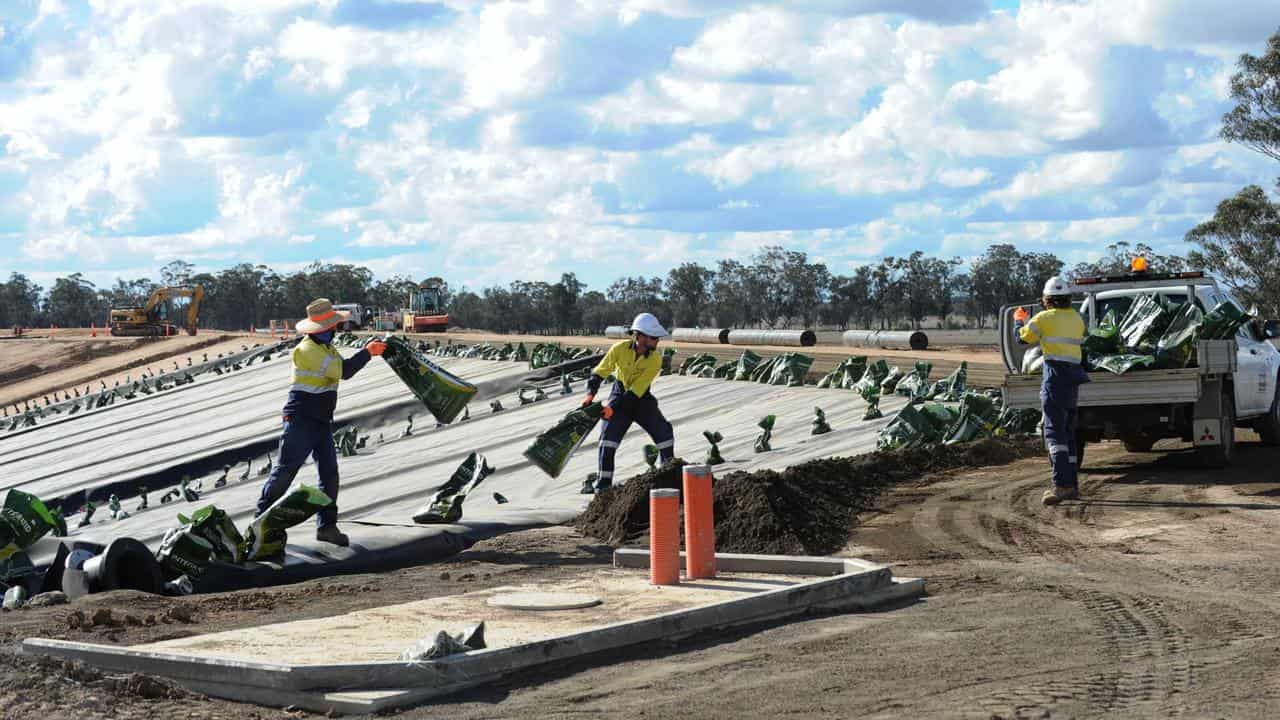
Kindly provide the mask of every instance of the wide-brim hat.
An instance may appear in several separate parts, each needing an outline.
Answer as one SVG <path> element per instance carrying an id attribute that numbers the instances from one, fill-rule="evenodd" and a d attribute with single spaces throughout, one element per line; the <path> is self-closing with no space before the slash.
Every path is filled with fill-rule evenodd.
<path id="1" fill-rule="evenodd" d="M 335 310 L 330 299 L 320 298 L 311 302 L 306 309 L 308 317 L 296 323 L 296 330 L 301 334 L 310 334 L 324 332 L 350 319 L 350 313 Z"/>

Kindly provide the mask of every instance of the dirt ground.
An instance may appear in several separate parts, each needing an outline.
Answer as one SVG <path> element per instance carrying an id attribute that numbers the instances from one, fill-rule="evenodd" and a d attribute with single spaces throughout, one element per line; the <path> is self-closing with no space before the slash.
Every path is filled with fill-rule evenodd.
<path id="1" fill-rule="evenodd" d="M 1280 565 L 1271 560 L 1280 549 L 1279 450 L 1258 445 L 1255 435 L 1241 431 L 1238 464 L 1230 471 L 1202 471 L 1189 451 L 1131 455 L 1115 444 L 1089 446 L 1082 480 L 1085 500 L 1045 509 L 1038 500 L 1046 481 L 1046 463 L 1037 457 L 998 467 L 951 472 L 896 486 L 861 516 L 844 554 L 891 563 L 897 575 L 927 578 L 927 598 L 871 613 L 821 615 L 646 646 L 521 674 L 439 703 L 396 713 L 403 718 L 652 717 L 1077 718 L 1274 717 L 1280 704 L 1280 681 L 1272 669 L 1280 657 Z M 564 527 L 514 533 L 481 544 L 447 562 L 384 574 L 340 577 L 285 587 L 176 600 L 126 593 L 99 595 L 71 605 L 0 614 L 0 707 L 8 717 L 285 718 L 304 714 L 198 698 L 138 677 L 109 677 L 72 665 L 37 661 L 13 654 L 17 640 L 34 635 L 127 644 L 346 611 L 518 581 L 555 580 L 608 561 L 609 549 Z M 92 626 L 94 610 L 111 609 L 111 620 Z"/>
<path id="2" fill-rule="evenodd" d="M 82 390 L 90 382 L 96 392 L 100 381 L 110 385 L 149 367 L 158 371 L 171 369 L 174 360 L 185 366 L 186 356 L 198 362 L 204 352 L 215 358 L 216 354 L 239 351 L 244 344 L 269 343 L 270 339 L 240 333 L 211 332 L 192 336 L 183 335 L 166 338 L 114 338 L 99 330 L 98 338 L 90 338 L 88 331 L 57 330 L 52 338 L 36 336 L 0 340 L 0 404 L 11 404 L 29 399 L 43 403 L 43 396 L 48 393 L 70 391 L 74 386 Z"/>

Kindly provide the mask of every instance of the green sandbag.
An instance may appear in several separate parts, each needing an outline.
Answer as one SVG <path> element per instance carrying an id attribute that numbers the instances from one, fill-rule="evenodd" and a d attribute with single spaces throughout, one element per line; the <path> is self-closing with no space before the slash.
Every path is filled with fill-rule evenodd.
<path id="1" fill-rule="evenodd" d="M 322 491 L 314 487 L 301 485 L 280 498 L 261 514 L 252 520 L 244 535 L 246 548 L 245 559 L 252 560 L 278 555 L 283 552 L 287 538 L 286 530 L 308 519 L 324 508 L 332 504 L 332 500 Z"/>
<path id="2" fill-rule="evenodd" d="M 933 431 L 928 438 L 927 442 L 940 442 L 945 435 L 947 431 L 959 416 L 959 410 L 934 402 L 927 402 L 919 406 L 921 413 L 930 423 Z"/>
<path id="3" fill-rule="evenodd" d="M 997 434 L 1018 435 L 1036 434 L 1042 417 L 1042 411 L 1034 408 L 1015 409 L 1006 407 L 1002 409 L 997 422 Z"/>
<path id="4" fill-rule="evenodd" d="M 190 526 L 191 532 L 207 541 L 213 549 L 216 558 L 221 561 L 238 564 L 244 560 L 245 541 L 228 514 L 215 506 L 209 505 L 194 512 L 189 518 L 181 514 L 177 515 L 179 522 Z"/>
<path id="5" fill-rule="evenodd" d="M 4 504 L 0 511 L 0 561 L 5 560 L 17 552 L 29 547 L 46 534 L 57 529 L 59 525 L 55 517 L 37 496 L 14 489 L 9 489 Z"/>
<path id="6" fill-rule="evenodd" d="M 1201 339 L 1229 339 L 1234 337 L 1242 326 L 1251 319 L 1250 315 L 1242 311 L 1232 303 L 1224 301 L 1215 307 L 1205 316 L 1200 335 Z"/>
<path id="7" fill-rule="evenodd" d="M 914 400 L 925 397 L 931 388 L 928 381 L 932 368 L 932 363 L 923 361 L 917 361 L 912 373 L 899 382 L 895 390 L 896 394 L 908 397 Z"/>
<path id="8" fill-rule="evenodd" d="M 799 353 L 783 353 L 758 366 L 750 375 L 750 379 L 764 384 L 782 386 L 796 387 L 803 386 L 805 377 L 813 362 L 813 358 Z"/>
<path id="9" fill-rule="evenodd" d="M 872 384 L 868 384 L 861 389 L 859 393 L 866 404 L 866 408 L 862 419 L 865 421 L 883 417 L 883 413 L 879 408 L 879 404 L 881 395 L 879 387 Z"/>
<path id="10" fill-rule="evenodd" d="M 1144 294 L 1135 298 L 1128 311 L 1119 324 L 1120 346 L 1144 355 L 1154 354 L 1158 340 L 1168 327 L 1173 318 L 1167 301 L 1162 295 Z"/>
<path id="11" fill-rule="evenodd" d="M 1157 367 L 1177 369 L 1188 367 L 1194 363 L 1196 356 L 1196 347 L 1204 317 L 1202 312 L 1192 303 L 1184 303 L 1176 313 L 1172 321 L 1157 343 L 1156 362 Z"/>
<path id="12" fill-rule="evenodd" d="M 391 335 L 385 339 L 387 347 L 383 356 L 389 366 L 440 423 L 448 424 L 459 414 L 477 392 L 477 387 L 429 361 L 404 339 Z"/>
<path id="13" fill-rule="evenodd" d="M 168 575 L 173 576 L 185 575 L 193 579 L 201 576 L 207 567 L 215 558 L 215 549 L 210 542 L 196 533 L 188 524 L 168 531 L 162 540 L 160 547 L 156 554 L 157 559 Z"/>
<path id="14" fill-rule="evenodd" d="M 851 389 L 861 380 L 867 369 L 867 358 L 863 356 L 850 356 L 841 362 L 818 382 L 818 388 Z"/>
<path id="15" fill-rule="evenodd" d="M 874 389 L 878 392 L 882 391 L 881 386 L 882 382 L 890 373 L 886 360 L 879 359 L 867 366 L 864 373 L 851 389 L 866 398 L 869 390 Z"/>
<path id="16" fill-rule="evenodd" d="M 891 420 L 879 434 L 877 440 L 877 448 L 881 450 L 887 450 L 912 447 L 929 442 L 928 438 L 934 434 L 933 424 L 924 414 L 913 405 L 907 405 Z"/>
<path id="17" fill-rule="evenodd" d="M 681 363 L 677 372 L 681 375 L 696 376 L 705 368 L 708 366 L 715 368 L 717 361 L 713 355 L 706 353 L 699 353 L 687 358 Z"/>
<path id="18" fill-rule="evenodd" d="M 727 379 L 732 380 L 738 367 L 738 362 L 734 361 L 728 361 L 716 366 L 711 376 L 718 379 Z"/>
<path id="19" fill-rule="evenodd" d="M 462 518 L 465 497 L 480 484 L 483 480 L 494 472 L 494 468 L 490 467 L 483 455 L 473 452 L 468 456 L 436 494 L 426 508 L 422 509 L 412 517 L 413 521 L 420 524 L 445 523 L 454 523 Z"/>
<path id="20" fill-rule="evenodd" d="M 1000 413 L 995 401 L 984 395 L 973 393 L 966 393 L 960 401 L 959 415 L 948 430 L 942 442 L 947 445 L 970 441 L 995 435 L 1000 417 Z"/>
<path id="21" fill-rule="evenodd" d="M 531 445 L 524 451 L 523 455 L 552 478 L 558 477 L 573 454 L 597 424 L 603 413 L 601 402 L 593 402 L 587 406 L 569 412 L 551 428 L 536 437 Z"/>
<path id="22" fill-rule="evenodd" d="M 897 366 L 892 366 L 887 372 L 879 384 L 879 389 L 882 394 L 893 394 L 901 380 L 906 377 L 906 373 Z"/>
<path id="23" fill-rule="evenodd" d="M 1121 375 L 1136 368 L 1150 368 L 1154 366 L 1156 358 L 1152 355 L 1129 353 L 1105 356 L 1095 359 L 1094 366 L 1101 370 L 1105 370 L 1117 375 Z"/>
<path id="24" fill-rule="evenodd" d="M 959 367 L 946 377 L 937 381 L 933 386 L 929 394 L 930 399 L 948 401 L 959 401 L 966 391 L 967 379 L 967 361 L 962 361 Z"/>
<path id="25" fill-rule="evenodd" d="M 723 437 L 721 433 L 717 431 L 703 431 L 703 435 L 711 446 L 705 460 L 705 464 L 710 465 L 717 465 L 726 462 L 719 451 L 718 444 L 723 441 Z"/>
<path id="26" fill-rule="evenodd" d="M 776 415 L 767 415 L 756 424 L 762 429 L 762 433 L 757 437 L 754 445 L 754 449 L 756 453 L 768 452 L 772 450 L 770 443 L 773 428 L 776 421 Z"/>
<path id="27" fill-rule="evenodd" d="M 731 378 L 736 381 L 745 381 L 749 379 L 752 372 L 759 365 L 762 360 L 761 356 L 750 350 L 744 350 L 738 360 L 734 363 Z"/>
<path id="28" fill-rule="evenodd" d="M 1120 338 L 1116 312 L 1113 308 L 1107 312 L 1097 327 L 1089 331 L 1082 344 L 1082 351 L 1087 365 L 1093 358 L 1120 352 Z"/>
<path id="29" fill-rule="evenodd" d="M 513 354 L 512 360 L 519 362 L 527 362 L 529 359 L 529 354 L 528 350 L 523 342 L 520 342 L 516 347 Z"/>

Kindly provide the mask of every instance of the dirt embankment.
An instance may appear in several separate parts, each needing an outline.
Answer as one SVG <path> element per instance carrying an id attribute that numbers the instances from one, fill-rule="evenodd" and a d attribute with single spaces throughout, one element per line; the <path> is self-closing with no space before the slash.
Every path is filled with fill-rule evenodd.
<path id="1" fill-rule="evenodd" d="M 1010 439 L 990 439 L 959 445 L 884 451 L 849 457 L 824 458 L 795 465 L 782 471 L 735 471 L 713 478 L 713 496 L 717 549 L 723 552 L 798 555 L 826 555 L 843 549 L 860 513 L 870 508 L 881 491 L 895 484 L 954 469 L 1000 465 L 1044 452 L 1039 438 Z M 643 539 L 649 528 L 649 490 L 657 488 L 681 489 L 684 461 L 678 458 L 596 495 L 574 525 L 581 532 L 615 546 Z"/>

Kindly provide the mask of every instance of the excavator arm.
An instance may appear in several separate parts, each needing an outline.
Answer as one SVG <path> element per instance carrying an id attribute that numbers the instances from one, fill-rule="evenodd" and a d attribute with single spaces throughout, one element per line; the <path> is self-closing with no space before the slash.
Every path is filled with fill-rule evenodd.
<path id="1" fill-rule="evenodd" d="M 112 309 L 112 335 L 148 335 L 167 334 L 169 326 L 166 319 L 157 318 L 157 309 L 160 304 L 175 298 L 190 298 L 185 325 L 186 332 L 190 335 L 197 335 L 199 311 L 204 297 L 203 286 L 198 285 L 193 287 L 163 287 L 153 290 L 142 310 Z"/>

